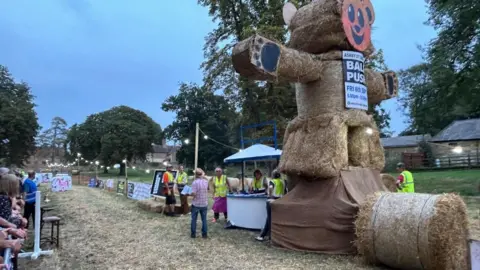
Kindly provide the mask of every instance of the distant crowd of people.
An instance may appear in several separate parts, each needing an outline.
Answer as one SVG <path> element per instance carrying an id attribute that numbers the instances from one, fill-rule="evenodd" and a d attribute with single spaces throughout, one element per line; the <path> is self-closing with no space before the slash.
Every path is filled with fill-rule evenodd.
<path id="1" fill-rule="evenodd" d="M 31 216 L 33 223 L 35 220 L 35 197 L 37 189 L 37 185 L 34 181 L 35 177 L 35 172 L 28 172 L 28 177 L 24 178 L 23 174 L 17 170 L 12 171 L 4 167 L 0 169 L 0 256 L 4 254 L 4 250 L 8 248 L 12 249 L 14 269 L 16 269 L 16 256 L 20 250 L 24 241 L 27 236 L 27 230 L 29 227 L 29 219 Z M 0 270 L 6 266 L 3 263 L 5 258 L 0 257 Z M 23 208 L 23 217 L 21 212 Z"/>
<path id="2" fill-rule="evenodd" d="M 204 171 L 200 168 L 196 168 L 194 172 L 194 179 L 191 185 L 191 192 L 187 195 L 182 195 L 192 197 L 191 210 L 191 237 L 196 239 L 196 223 L 199 213 L 202 221 L 202 237 L 207 239 L 208 235 L 207 215 L 208 209 L 208 202 L 210 187 L 212 187 L 213 200 L 214 200 L 212 208 L 214 215 L 212 222 L 218 222 L 221 213 L 226 221 L 228 220 L 227 203 L 227 194 L 234 192 L 226 176 L 221 168 L 216 168 L 214 176 L 209 179 L 206 176 Z M 258 169 L 254 171 L 254 178 L 248 188 L 248 193 L 255 194 L 263 193 L 268 196 L 266 205 L 267 211 L 267 219 L 264 228 L 261 233 L 256 239 L 263 242 L 270 232 L 271 212 L 270 203 L 275 200 L 282 197 L 287 191 L 287 186 L 285 181 L 281 177 L 279 170 L 274 170 L 272 174 L 272 179 L 268 181 L 261 171 Z M 168 216 L 175 216 L 175 207 L 176 201 L 174 191 L 173 184 L 182 185 L 188 184 L 188 175 L 184 170 L 183 165 L 179 167 L 175 178 L 173 174 L 173 166 L 168 165 L 166 171 L 163 175 L 163 181 L 164 193 L 166 196 L 166 208 Z"/>

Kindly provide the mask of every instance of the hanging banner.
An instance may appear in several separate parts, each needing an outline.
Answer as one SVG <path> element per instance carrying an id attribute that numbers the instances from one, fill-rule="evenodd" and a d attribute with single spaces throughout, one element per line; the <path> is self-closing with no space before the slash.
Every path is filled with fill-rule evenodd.
<path id="1" fill-rule="evenodd" d="M 40 173 L 41 184 L 42 183 L 49 183 L 53 177 L 53 174 L 51 173 Z"/>
<path id="2" fill-rule="evenodd" d="M 117 193 L 123 194 L 124 192 L 124 185 L 125 181 L 118 181 L 117 186 Z"/>
<path id="3" fill-rule="evenodd" d="M 150 184 L 134 182 L 129 182 L 128 185 L 128 198 L 136 200 L 142 200 L 150 198 L 151 196 L 150 192 L 151 192 L 152 185 Z"/>
<path id="4" fill-rule="evenodd" d="M 52 178 L 51 184 L 51 188 L 52 192 L 62 192 L 73 189 L 72 188 L 72 180 L 71 176 L 65 175 L 67 176 L 56 176 Z"/>
<path id="5" fill-rule="evenodd" d="M 469 269 L 480 269 L 480 241 L 471 239 L 470 241 L 469 239 L 470 255 L 470 260 L 471 268 Z"/>
<path id="6" fill-rule="evenodd" d="M 344 84 L 345 98 L 345 105 L 347 109 L 353 109 L 368 110 L 368 96 L 367 89 L 365 81 L 364 68 L 365 58 L 362 53 L 357 52 L 353 51 L 343 51 L 342 59 L 343 59 Z"/>
<path id="7" fill-rule="evenodd" d="M 128 182 L 127 192 L 127 196 L 128 198 L 132 198 L 135 186 L 133 185 L 135 185 L 134 182 Z"/>
<path id="8" fill-rule="evenodd" d="M 112 179 L 107 179 L 106 183 L 106 187 L 109 191 L 113 190 L 114 184 L 114 180 Z"/>

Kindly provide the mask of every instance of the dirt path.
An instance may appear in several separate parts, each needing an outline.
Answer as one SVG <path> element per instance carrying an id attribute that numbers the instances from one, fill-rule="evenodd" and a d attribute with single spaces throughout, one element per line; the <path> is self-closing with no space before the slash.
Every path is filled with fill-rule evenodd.
<path id="1" fill-rule="evenodd" d="M 61 248 L 55 251 L 53 257 L 44 257 L 36 261 L 21 262 L 21 269 L 140 269 L 376 269 L 361 265 L 352 257 L 327 256 L 279 250 L 268 245 L 254 242 L 255 233 L 242 230 L 224 230 L 220 224 L 209 224 L 210 239 L 189 239 L 190 216 L 169 218 L 139 210 L 134 201 L 96 189 L 76 186 L 71 192 L 54 194 L 52 200 L 57 206 L 56 215 L 61 216 L 65 223 L 61 228 Z"/>

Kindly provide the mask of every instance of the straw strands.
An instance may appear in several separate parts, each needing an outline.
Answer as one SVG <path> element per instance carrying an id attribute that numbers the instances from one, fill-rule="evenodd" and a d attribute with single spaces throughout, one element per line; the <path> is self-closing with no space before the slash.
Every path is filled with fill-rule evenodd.
<path id="1" fill-rule="evenodd" d="M 352 47 L 347 40 L 343 27 L 341 19 L 341 1 L 335 0 L 324 0 L 320 1 L 315 1 L 298 9 L 291 22 L 289 28 L 291 32 L 291 36 L 288 46 L 301 51 L 317 54 L 329 51 L 333 49 L 348 50 L 352 50 Z M 364 53 L 364 55 L 369 55 L 373 53 L 374 49 L 371 45 Z"/>
<path id="2" fill-rule="evenodd" d="M 466 206 L 462 198 L 454 194 L 438 195 L 403 193 L 378 193 L 368 197 L 365 203 L 361 206 L 355 223 L 357 240 L 356 244 L 359 254 L 363 256 L 367 263 L 383 264 L 400 269 L 434 269 L 438 270 L 467 269 L 467 255 L 468 219 Z"/>
<path id="3" fill-rule="evenodd" d="M 382 181 L 387 189 L 391 192 L 396 192 L 397 190 L 396 182 L 396 178 L 393 176 L 389 174 L 381 174 Z"/>

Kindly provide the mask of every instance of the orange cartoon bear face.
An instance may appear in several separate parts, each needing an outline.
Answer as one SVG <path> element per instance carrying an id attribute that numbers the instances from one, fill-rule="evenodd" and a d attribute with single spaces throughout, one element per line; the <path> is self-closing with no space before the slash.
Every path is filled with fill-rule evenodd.
<path id="1" fill-rule="evenodd" d="M 288 43 L 288 47 L 302 51 L 315 54 L 319 54 L 327 52 L 331 50 L 354 50 L 362 52 L 366 56 L 370 55 L 374 50 L 371 40 L 371 30 L 375 17 L 374 10 L 370 0 L 313 0 L 312 2 L 298 9 L 291 3 L 286 3 L 283 8 L 283 18 L 290 31 L 290 39 Z"/>
<path id="2" fill-rule="evenodd" d="M 349 42 L 356 50 L 360 51 L 364 51 L 370 46 L 371 42 L 371 27 L 375 19 L 375 16 L 372 4 L 371 4 L 370 0 L 344 0 L 342 7 L 342 22 L 345 33 Z"/>

